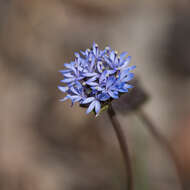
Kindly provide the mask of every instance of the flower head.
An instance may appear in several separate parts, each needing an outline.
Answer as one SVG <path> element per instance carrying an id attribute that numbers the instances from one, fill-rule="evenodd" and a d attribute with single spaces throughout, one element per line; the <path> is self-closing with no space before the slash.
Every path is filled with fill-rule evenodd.
<path id="1" fill-rule="evenodd" d="M 127 83 L 135 76 L 131 71 L 137 66 L 128 66 L 131 58 L 130 56 L 127 56 L 127 52 L 124 52 L 119 55 L 116 51 L 112 50 L 110 47 L 106 47 L 104 50 L 100 50 L 97 44 L 94 42 L 92 48 L 81 52 L 81 54 L 75 52 L 75 60 L 64 64 L 66 69 L 60 71 L 64 78 L 64 79 L 60 81 L 64 84 L 58 87 L 61 92 L 68 94 L 60 101 L 64 101 L 68 99 L 72 100 L 72 106 L 76 101 L 82 106 L 86 106 L 88 107 L 86 112 L 87 114 L 94 110 L 97 116 L 100 112 L 101 108 L 107 105 L 114 99 L 118 99 L 121 94 L 128 92 L 128 88 L 129 90 L 133 86 Z"/>

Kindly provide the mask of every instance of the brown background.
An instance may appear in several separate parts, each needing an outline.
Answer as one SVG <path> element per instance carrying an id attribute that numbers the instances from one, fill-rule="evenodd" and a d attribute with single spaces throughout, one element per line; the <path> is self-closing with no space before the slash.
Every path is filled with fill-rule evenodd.
<path id="1" fill-rule="evenodd" d="M 137 65 L 136 71 L 142 86 L 149 95 L 150 99 L 143 107 L 145 111 L 156 124 L 158 129 L 169 139 L 178 152 L 181 163 L 181 168 L 187 190 L 190 188 L 190 95 L 190 59 L 189 55 L 190 45 L 190 26 L 189 22 L 190 14 L 190 5 L 188 1 L 166 0 L 156 1 L 144 0 L 138 1 L 126 0 L 0 0 L 0 189 L 5 190 L 60 190 L 86 190 L 125 189 L 125 173 L 122 159 L 115 135 L 105 112 L 97 120 L 93 115 L 85 116 L 85 110 L 76 106 L 72 108 L 68 102 L 60 103 L 59 98 L 63 96 L 56 88 L 61 77 L 57 70 L 63 69 L 63 63 L 72 59 L 74 52 L 90 47 L 94 39 L 102 48 L 108 44 L 120 52 L 127 50 L 132 57 L 132 64 Z M 179 185 L 174 166 L 168 155 L 150 135 L 134 111 L 126 116 L 118 113 L 118 117 L 121 122 L 129 142 L 135 178 L 135 189 L 174 190 L 179 190 Z"/>

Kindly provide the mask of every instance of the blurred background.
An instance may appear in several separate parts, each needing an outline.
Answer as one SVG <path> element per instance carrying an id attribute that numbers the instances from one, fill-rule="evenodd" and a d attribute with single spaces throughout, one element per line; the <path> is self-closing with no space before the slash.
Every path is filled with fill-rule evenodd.
<path id="1" fill-rule="evenodd" d="M 11 0 L 0 0 L 0 136 L 0 190 L 107 190 L 126 190 L 125 172 L 121 152 L 111 124 L 106 113 L 97 118 L 92 115 L 85 116 L 85 110 L 75 105 L 73 109 L 68 102 L 60 103 L 59 99 L 63 96 L 57 89 L 61 76 L 58 71 L 63 68 L 63 63 L 72 59 L 74 51 L 89 48 L 94 40 L 103 48 L 108 45 L 119 51 L 128 51 L 132 58 L 132 64 L 137 66 L 136 73 L 142 90 L 148 95 L 145 103 L 135 110 L 123 111 L 116 106 L 117 115 L 128 139 L 135 179 L 135 190 L 142 190 L 150 189 L 159 190 L 181 190 L 173 161 L 163 147 L 156 141 L 138 115 L 138 109 L 143 110 L 155 124 L 157 128 L 171 143 L 172 147 L 176 150 L 180 163 L 180 170 L 185 188 L 190 190 L 190 73 L 190 2 L 186 0 L 163 0 L 157 1 L 143 0 Z"/>

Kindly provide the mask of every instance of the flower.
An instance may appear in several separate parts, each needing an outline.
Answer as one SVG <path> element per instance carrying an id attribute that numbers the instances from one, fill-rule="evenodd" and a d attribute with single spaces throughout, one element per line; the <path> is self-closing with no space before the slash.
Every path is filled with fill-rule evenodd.
<path id="1" fill-rule="evenodd" d="M 135 76 L 131 71 L 137 66 L 128 66 L 132 56 L 127 56 L 127 52 L 124 52 L 119 55 L 116 51 L 112 50 L 110 47 L 106 47 L 104 50 L 100 50 L 97 44 L 94 41 L 92 48 L 80 52 L 81 54 L 75 52 L 75 60 L 64 64 L 66 69 L 60 71 L 64 78 L 64 79 L 60 81 L 64 84 L 58 87 L 59 90 L 67 94 L 61 101 L 66 101 L 64 100 L 70 99 L 73 105 L 76 101 L 82 106 L 88 106 L 86 113 L 89 113 L 94 110 L 97 116 L 100 112 L 102 107 L 107 106 L 113 99 L 117 99 L 124 93 L 129 92 L 127 91 L 134 86 L 127 83 Z"/>

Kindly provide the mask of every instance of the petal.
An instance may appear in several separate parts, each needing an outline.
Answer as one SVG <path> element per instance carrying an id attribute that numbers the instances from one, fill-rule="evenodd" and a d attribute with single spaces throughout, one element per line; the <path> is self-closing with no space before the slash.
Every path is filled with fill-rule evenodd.
<path id="1" fill-rule="evenodd" d="M 123 79 L 122 78 L 122 82 L 127 82 L 134 78 L 134 74 L 133 73 L 129 73 L 127 77 Z"/>
<path id="2" fill-rule="evenodd" d="M 116 71 L 117 70 L 107 70 L 107 73 L 110 75 L 114 74 Z"/>
<path id="3" fill-rule="evenodd" d="M 101 67 L 100 62 L 98 62 L 97 65 L 97 69 L 99 73 L 102 73 L 103 71 Z"/>
<path id="4" fill-rule="evenodd" d="M 59 100 L 62 102 L 66 101 L 69 97 L 68 95 L 66 96 L 62 99 Z"/>
<path id="5" fill-rule="evenodd" d="M 110 54 L 110 58 L 113 62 L 115 59 L 115 51 L 113 49 Z"/>
<path id="6" fill-rule="evenodd" d="M 120 60 L 123 60 L 126 56 L 128 53 L 129 52 L 122 52 L 120 55 Z"/>
<path id="7" fill-rule="evenodd" d="M 72 86 L 70 89 L 74 94 L 79 95 L 79 91 L 78 93 L 77 90 Z"/>
<path id="8" fill-rule="evenodd" d="M 122 63 L 119 65 L 121 65 L 121 69 L 126 68 L 129 63 L 131 59 L 131 56 L 128 56 L 127 58 L 120 62 Z"/>
<path id="9" fill-rule="evenodd" d="M 95 56 L 98 56 L 99 51 L 98 46 L 94 41 L 93 44 L 93 52 Z"/>
<path id="10" fill-rule="evenodd" d="M 86 77 L 92 77 L 97 75 L 97 73 L 90 73 L 89 72 L 81 74 Z"/>
<path id="11" fill-rule="evenodd" d="M 128 89 L 129 88 L 133 88 L 133 85 L 125 84 L 125 86 L 123 87 Z"/>
<path id="12" fill-rule="evenodd" d="M 74 96 L 69 96 L 70 100 L 71 98 L 72 103 L 79 101 L 83 98 L 82 97 L 77 95 L 72 95 Z"/>
<path id="13" fill-rule="evenodd" d="M 112 77 L 109 77 L 106 83 L 106 88 L 109 88 L 112 84 L 113 86 L 113 84 L 115 81 L 116 80 L 114 76 L 110 76 Z"/>
<path id="14" fill-rule="evenodd" d="M 80 50 L 81 54 L 84 56 L 86 56 L 86 53 L 84 51 Z"/>
<path id="15" fill-rule="evenodd" d="M 89 106 L 86 112 L 87 115 L 89 113 L 94 109 L 96 101 L 93 101 Z"/>
<path id="16" fill-rule="evenodd" d="M 116 99 L 120 98 L 118 96 L 118 94 L 115 90 L 114 92 L 110 90 L 109 89 L 108 93 L 112 98 Z"/>
<path id="17" fill-rule="evenodd" d="M 74 104 L 75 102 L 79 102 L 82 98 L 83 97 L 78 97 L 74 99 L 73 100 Z"/>
<path id="18" fill-rule="evenodd" d="M 108 58 L 106 57 L 104 58 L 107 64 L 112 68 L 113 68 L 113 62 Z"/>
<path id="19" fill-rule="evenodd" d="M 93 97 L 88 97 L 90 98 L 86 98 L 82 103 L 82 104 L 86 104 L 91 102 L 96 99 Z"/>
<path id="20" fill-rule="evenodd" d="M 107 71 L 105 70 L 101 75 L 99 79 L 99 83 L 101 83 L 106 79 L 106 75 Z"/>
<path id="21" fill-rule="evenodd" d="M 72 71 L 67 69 L 66 69 L 64 70 L 60 70 L 59 72 L 63 74 L 70 72 Z"/>
<path id="22" fill-rule="evenodd" d="M 119 92 L 124 92 L 122 93 L 127 92 L 128 92 L 128 89 L 122 88 L 118 89 Z"/>
<path id="23" fill-rule="evenodd" d="M 89 81 L 86 81 L 86 85 L 87 84 L 91 86 L 98 86 L 98 83 Z"/>
<path id="24" fill-rule="evenodd" d="M 80 56 L 81 55 L 77 52 L 74 53 L 75 57 L 79 58 Z"/>
<path id="25" fill-rule="evenodd" d="M 136 68 L 135 64 L 134 66 L 131 66 L 126 68 L 126 67 L 122 69 L 121 70 L 122 74 L 123 72 L 126 73 L 127 73 Z"/>
<path id="26" fill-rule="evenodd" d="M 101 106 L 100 102 L 96 100 L 95 103 L 95 111 L 97 115 L 100 111 Z"/>
<path id="27" fill-rule="evenodd" d="M 94 56 L 93 55 L 92 60 L 90 66 L 90 71 L 91 73 L 96 62 L 96 60 Z"/>
<path id="28" fill-rule="evenodd" d="M 101 101 L 105 101 L 109 99 L 110 97 L 107 93 L 103 93 L 99 95 L 99 100 Z"/>
<path id="29" fill-rule="evenodd" d="M 96 76 L 95 76 L 89 79 L 88 82 L 95 82 L 93 81 L 97 80 L 98 75 Z"/>
<path id="30" fill-rule="evenodd" d="M 59 86 L 58 85 L 58 89 L 63 92 L 65 93 L 69 88 L 66 86 L 67 87 Z"/>
<path id="31" fill-rule="evenodd" d="M 65 63 L 64 66 L 69 69 L 73 69 L 74 67 L 74 65 L 72 64 Z"/>
<path id="32" fill-rule="evenodd" d="M 76 88 L 80 89 L 83 88 L 83 87 L 79 81 L 76 81 L 75 84 L 76 84 Z"/>
<path id="33" fill-rule="evenodd" d="M 75 77 L 70 73 L 67 73 L 63 74 L 64 76 L 70 78 Z"/>
<path id="34" fill-rule="evenodd" d="M 92 90 L 102 91 L 105 89 L 99 86 L 94 86 L 90 88 L 94 89 Z"/>
<path id="35" fill-rule="evenodd" d="M 67 78 L 60 81 L 64 83 L 69 83 L 75 81 L 75 78 Z"/>

